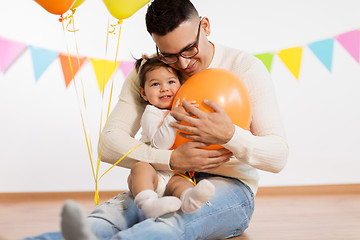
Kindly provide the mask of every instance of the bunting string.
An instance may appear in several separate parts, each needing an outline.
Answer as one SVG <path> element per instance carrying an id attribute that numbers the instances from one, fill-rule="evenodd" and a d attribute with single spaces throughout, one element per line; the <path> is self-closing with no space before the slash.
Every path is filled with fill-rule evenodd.
<path id="1" fill-rule="evenodd" d="M 292 74 L 297 81 L 301 70 L 302 53 L 304 48 L 308 47 L 314 55 L 326 68 L 330 72 L 332 71 L 333 53 L 334 46 L 336 41 L 357 63 L 360 63 L 360 29 L 355 29 L 350 31 L 338 34 L 338 35 L 310 43 L 303 46 L 296 46 L 291 48 L 276 50 L 268 52 L 253 54 L 264 63 L 269 72 L 271 72 L 274 57 L 276 54 Z M 2 54 L 2 58 L 0 62 L 0 71 L 4 73 L 18 58 L 28 47 L 31 52 L 36 82 L 40 78 L 42 74 L 50 64 L 56 57 L 55 51 L 36 47 L 13 41 L 0 37 L 0 50 Z M 104 88 L 111 76 L 115 71 L 111 70 L 104 72 L 103 69 L 104 65 L 115 64 L 105 59 L 95 59 L 88 57 L 81 57 L 76 61 L 80 62 L 81 67 L 87 59 L 91 59 L 101 94 Z M 64 76 L 66 88 L 72 80 L 72 75 L 68 65 L 63 63 L 63 59 L 66 54 L 62 53 L 57 53 L 61 62 Z M 115 63 L 126 76 L 134 65 L 134 61 L 122 61 Z M 117 26 L 121 27 L 121 23 L 108 25 L 107 32 L 114 34 Z M 71 15 L 64 17 L 62 21 L 69 18 L 72 25 L 74 22 L 74 17 Z M 80 67 L 73 67 L 73 73 L 76 74 Z M 72 28 L 70 32 L 75 30 L 74 24 Z M 101 68 L 101 74 L 97 74 Z"/>

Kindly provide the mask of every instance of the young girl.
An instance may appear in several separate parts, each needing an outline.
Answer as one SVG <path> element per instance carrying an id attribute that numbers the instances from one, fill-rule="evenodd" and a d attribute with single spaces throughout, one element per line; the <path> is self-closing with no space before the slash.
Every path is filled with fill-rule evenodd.
<path id="1" fill-rule="evenodd" d="M 181 208 L 184 213 L 191 213 L 197 210 L 213 196 L 215 188 L 208 180 L 202 180 L 195 186 L 187 179 L 171 172 L 163 171 L 156 171 L 149 163 L 139 162 L 134 165 L 128 178 L 128 185 L 130 190 L 135 198 L 135 203 L 144 213 L 147 218 L 156 217 L 163 215 L 170 212 L 175 212 Z M 139 73 L 140 85 L 140 93 L 142 98 L 149 103 L 146 107 L 141 120 L 142 132 L 141 141 L 150 144 L 154 147 L 161 149 L 169 149 L 173 145 L 176 135 L 177 130 L 169 126 L 170 122 L 176 121 L 169 113 L 171 109 L 175 96 L 181 85 L 181 83 L 176 70 L 165 64 L 157 58 L 149 58 L 145 56 L 136 62 L 136 69 Z M 179 100 L 175 105 L 172 111 L 185 111 L 183 107 L 179 106 Z"/>

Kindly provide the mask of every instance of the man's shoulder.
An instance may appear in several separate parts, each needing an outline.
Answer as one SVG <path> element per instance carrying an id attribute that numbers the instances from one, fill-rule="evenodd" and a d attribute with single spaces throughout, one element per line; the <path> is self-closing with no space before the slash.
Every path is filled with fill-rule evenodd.
<path id="1" fill-rule="evenodd" d="M 240 69 L 244 71 L 254 65 L 254 64 L 258 63 L 258 59 L 253 55 L 246 51 L 239 49 L 219 44 L 215 44 L 216 54 L 216 58 L 215 62 L 217 66 L 212 67 L 230 68 L 229 70 L 237 66 L 242 66 Z"/>
<path id="2" fill-rule="evenodd" d="M 232 47 L 219 44 L 216 45 L 216 46 L 219 50 L 219 51 L 223 52 L 225 56 L 223 57 L 228 57 L 240 60 L 245 60 L 256 59 L 256 57 L 248 52 L 244 50 L 237 48 Z"/>

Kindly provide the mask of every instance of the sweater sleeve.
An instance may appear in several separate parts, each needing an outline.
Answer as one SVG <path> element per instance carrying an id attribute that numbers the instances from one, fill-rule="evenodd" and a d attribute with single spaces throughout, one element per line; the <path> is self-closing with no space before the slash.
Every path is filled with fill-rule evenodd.
<path id="1" fill-rule="evenodd" d="M 152 146 L 161 149 L 170 149 L 173 145 L 176 137 L 177 129 L 173 128 L 169 126 L 170 122 L 176 122 L 175 118 L 170 115 L 168 110 L 162 110 L 155 107 L 151 105 L 148 105 L 145 110 L 141 120 L 142 132 L 143 136 L 150 140 Z"/>
<path id="2" fill-rule="evenodd" d="M 102 161 L 113 164 L 117 161 L 131 149 L 140 144 L 142 144 L 134 150 L 118 164 L 123 167 L 130 168 L 138 161 L 141 161 L 151 163 L 157 170 L 170 170 L 169 162 L 172 151 L 157 149 L 146 144 L 143 144 L 134 138 L 140 127 L 140 120 L 146 105 L 145 103 L 141 102 L 139 91 L 139 82 L 137 74 L 134 69 L 125 80 L 117 103 L 110 115 L 106 125 L 103 130 L 101 136 L 98 146 L 98 151 Z"/>
<path id="3" fill-rule="evenodd" d="M 276 173 L 282 170 L 286 162 L 288 154 L 288 148 L 275 94 L 275 90 L 269 74 L 264 66 L 259 60 L 254 58 L 251 66 L 241 77 L 247 86 L 251 100 L 252 116 L 252 121 L 249 132 L 235 125 L 235 132 L 231 140 L 223 146 L 233 152 L 234 156 L 240 161 L 260 170 L 272 172 Z"/>
<path id="4" fill-rule="evenodd" d="M 168 113 L 166 117 L 165 117 L 163 122 L 154 135 L 151 142 L 153 146 L 158 148 L 161 149 L 170 149 L 174 144 L 176 136 L 177 131 L 178 130 L 174 128 L 169 126 L 170 122 L 174 122 L 177 120 L 169 114 Z"/>

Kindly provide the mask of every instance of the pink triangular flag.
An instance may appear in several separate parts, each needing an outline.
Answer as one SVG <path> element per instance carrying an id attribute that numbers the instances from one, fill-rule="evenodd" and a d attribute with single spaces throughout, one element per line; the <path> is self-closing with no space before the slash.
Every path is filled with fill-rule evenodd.
<path id="1" fill-rule="evenodd" d="M 336 36 L 336 39 L 347 51 L 357 62 L 359 62 L 360 48 L 360 31 L 358 30 L 352 30 L 354 31 L 347 32 Z"/>
<path id="2" fill-rule="evenodd" d="M 26 48 L 26 44 L 20 43 L 5 39 L 0 37 L 0 70 L 1 72 L 5 72 L 17 58 Z"/>
<path id="3" fill-rule="evenodd" d="M 121 70 L 125 78 L 129 73 L 134 67 L 135 62 L 133 61 L 121 61 L 119 65 L 119 67 Z"/>

